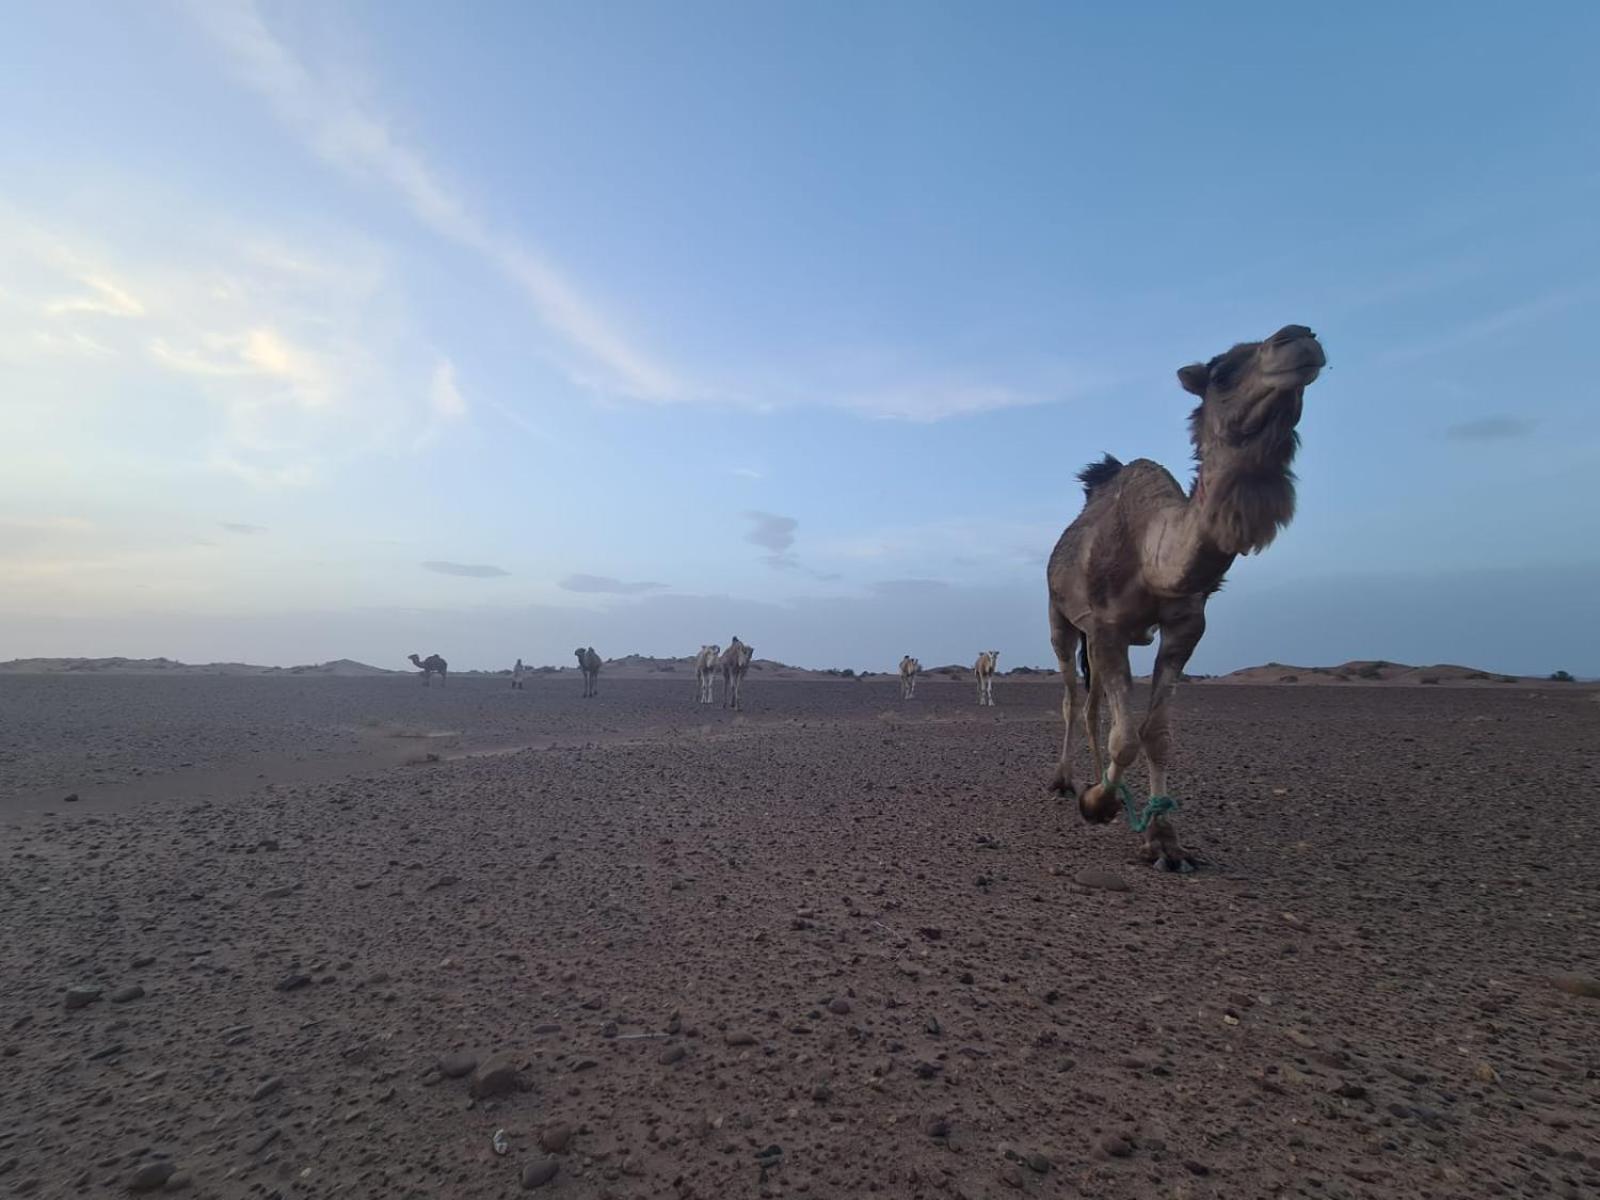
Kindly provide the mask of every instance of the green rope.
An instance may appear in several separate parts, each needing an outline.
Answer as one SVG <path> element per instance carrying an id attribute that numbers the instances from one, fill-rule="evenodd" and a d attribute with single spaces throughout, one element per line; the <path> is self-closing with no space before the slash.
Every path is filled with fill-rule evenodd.
<path id="1" fill-rule="evenodd" d="M 1103 778 L 1103 787 L 1114 792 L 1122 803 L 1124 815 L 1131 830 L 1137 833 L 1144 832 L 1154 819 L 1166 813 L 1178 811 L 1178 803 L 1173 797 L 1164 794 L 1149 797 L 1142 809 L 1137 814 L 1130 791 L 1120 779 L 1112 783 L 1108 770 Z"/>

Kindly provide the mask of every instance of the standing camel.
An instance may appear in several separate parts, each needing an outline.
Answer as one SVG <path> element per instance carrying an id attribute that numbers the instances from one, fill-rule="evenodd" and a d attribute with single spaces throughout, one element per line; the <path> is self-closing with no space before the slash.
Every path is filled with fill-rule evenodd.
<path id="1" fill-rule="evenodd" d="M 917 679 L 921 669 L 919 660 L 908 655 L 903 657 L 899 665 L 901 685 L 901 696 L 902 700 L 914 698 Z"/>
<path id="2" fill-rule="evenodd" d="M 721 656 L 720 662 L 724 683 L 724 707 L 740 708 L 740 697 L 743 679 L 747 673 L 753 657 L 753 649 L 743 643 L 735 635 L 729 647 Z"/>
<path id="3" fill-rule="evenodd" d="M 697 703 L 709 705 L 714 702 L 714 682 L 721 652 L 719 645 L 711 644 L 702 646 L 695 660 Z"/>
<path id="4" fill-rule="evenodd" d="M 1179 384 L 1200 400 L 1189 419 L 1198 470 L 1188 495 L 1161 465 L 1141 458 L 1125 465 L 1109 455 L 1079 473 L 1087 497 L 1082 511 L 1058 540 L 1047 567 L 1051 639 L 1065 682 L 1063 743 L 1051 790 L 1063 797 L 1077 796 L 1081 816 L 1094 823 L 1108 822 L 1122 809 L 1132 830 L 1145 833 L 1144 858 L 1168 870 L 1190 869 L 1197 860 L 1179 841 L 1166 815 L 1178 807 L 1166 789 L 1170 747 L 1169 704 L 1177 682 L 1205 629 L 1205 605 L 1238 555 L 1262 551 L 1292 519 L 1296 499 L 1292 470 L 1305 389 L 1327 364 L 1322 347 L 1309 328 L 1290 324 L 1261 342 L 1242 343 L 1209 361 L 1180 368 Z M 1080 690 L 1072 659 L 1077 652 L 1088 702 L 1082 711 L 1096 778 L 1080 796 L 1072 783 L 1072 743 Z M 1149 644 L 1160 633 L 1147 714 L 1134 726 L 1128 646 Z M 1123 779 L 1142 751 L 1149 765 L 1149 798 L 1137 806 Z M 1107 764 L 1098 743 L 1100 697 L 1108 698 L 1112 715 Z"/>
<path id="5" fill-rule="evenodd" d="M 441 686 L 445 685 L 448 666 L 446 660 L 436 654 L 432 654 L 424 661 L 415 653 L 408 655 L 410 661 L 422 671 L 422 681 L 425 686 L 430 686 L 430 676 L 437 673 L 441 681 Z"/>
<path id="6" fill-rule="evenodd" d="M 993 696 L 993 679 L 997 669 L 999 654 L 998 650 L 989 650 L 980 653 L 974 665 L 974 672 L 977 679 L 978 693 L 978 705 L 983 706 L 993 706 L 995 702 Z"/>
<path id="7" fill-rule="evenodd" d="M 522 660 L 518 657 L 512 670 L 511 683 L 512 690 L 525 690 L 525 686 L 523 677 L 525 670 Z"/>
<path id="8" fill-rule="evenodd" d="M 597 695 L 597 683 L 602 661 L 592 646 L 585 648 L 578 648 L 574 652 L 584 680 L 584 699 Z"/>

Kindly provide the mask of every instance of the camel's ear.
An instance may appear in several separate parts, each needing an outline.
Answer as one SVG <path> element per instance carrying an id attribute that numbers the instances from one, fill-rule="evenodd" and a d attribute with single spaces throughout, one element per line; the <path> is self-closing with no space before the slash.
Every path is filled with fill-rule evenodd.
<path id="1" fill-rule="evenodd" d="M 1188 392 L 1196 396 L 1204 398 L 1210 375 L 1209 367 L 1205 364 L 1196 363 L 1183 367 L 1176 373 L 1181 386 Z"/>

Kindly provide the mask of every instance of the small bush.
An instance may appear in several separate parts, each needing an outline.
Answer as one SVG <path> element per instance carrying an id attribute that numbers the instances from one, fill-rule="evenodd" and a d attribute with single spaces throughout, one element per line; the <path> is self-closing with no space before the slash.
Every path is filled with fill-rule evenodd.
<path id="1" fill-rule="evenodd" d="M 1574 676 L 1566 670 L 1558 670 L 1549 675 L 1549 681 L 1556 682 L 1568 683 L 1575 682 Z"/>

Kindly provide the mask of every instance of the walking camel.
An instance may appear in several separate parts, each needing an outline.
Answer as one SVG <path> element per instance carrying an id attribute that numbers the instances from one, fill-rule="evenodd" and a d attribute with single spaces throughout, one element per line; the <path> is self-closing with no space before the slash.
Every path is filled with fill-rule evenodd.
<path id="1" fill-rule="evenodd" d="M 917 679 L 921 669 L 920 661 L 908 655 L 903 657 L 899 665 L 901 685 L 901 696 L 902 700 L 914 698 Z"/>
<path id="2" fill-rule="evenodd" d="M 525 670 L 522 660 L 519 657 L 516 661 L 512 670 L 511 683 L 512 690 L 525 690 L 525 686 L 523 677 Z"/>
<path id="3" fill-rule="evenodd" d="M 445 686 L 448 666 L 447 661 L 437 654 L 432 654 L 423 660 L 415 653 L 408 655 L 410 661 L 422 671 L 422 681 L 425 686 L 430 686 L 431 676 L 436 673 L 441 681 L 441 686 Z"/>
<path id="4" fill-rule="evenodd" d="M 753 648 L 742 643 L 736 635 L 727 650 L 721 655 L 720 662 L 724 683 L 724 707 L 740 708 L 740 697 L 743 679 L 747 673 L 753 657 Z"/>
<path id="5" fill-rule="evenodd" d="M 583 698 L 589 698 L 597 695 L 597 681 L 603 661 L 592 646 L 585 648 L 577 648 L 574 652 L 579 666 L 583 674 L 584 686 Z"/>
<path id="6" fill-rule="evenodd" d="M 1205 605 L 1238 555 L 1262 551 L 1292 519 L 1296 499 L 1292 470 L 1305 389 L 1326 365 L 1325 353 L 1310 329 L 1290 324 L 1261 342 L 1242 343 L 1204 363 L 1178 370 L 1180 386 L 1200 399 L 1188 422 L 1198 471 L 1187 495 L 1168 470 L 1148 459 L 1123 464 L 1108 454 L 1078 474 L 1087 495 L 1083 509 L 1056 544 L 1047 567 L 1051 639 L 1064 679 L 1062 751 L 1050 789 L 1063 798 L 1077 796 L 1081 816 L 1100 824 L 1124 812 L 1131 829 L 1146 836 L 1142 854 L 1151 864 L 1170 870 L 1190 870 L 1198 859 L 1181 845 L 1167 815 L 1178 807 L 1166 789 L 1171 740 L 1168 709 L 1177 681 L 1205 630 Z M 1147 714 L 1136 729 L 1133 718 L 1128 646 L 1149 644 L 1160 631 Z M 1096 778 L 1080 795 L 1073 784 L 1072 743 L 1080 696 L 1072 659 L 1077 652 L 1086 700 L 1082 710 Z M 1142 751 L 1149 766 L 1149 797 L 1137 806 L 1123 779 Z M 1112 719 L 1106 763 L 1098 740 L 1100 698 L 1109 700 Z"/>
<path id="7" fill-rule="evenodd" d="M 714 683 L 721 651 L 719 645 L 711 644 L 702 646 L 695 660 L 697 703 L 709 705 L 714 702 Z"/>
<path id="8" fill-rule="evenodd" d="M 997 669 L 999 653 L 996 649 L 980 652 L 974 666 L 974 670 L 978 686 L 978 705 L 983 706 L 993 706 L 995 702 L 993 696 L 993 678 Z"/>

